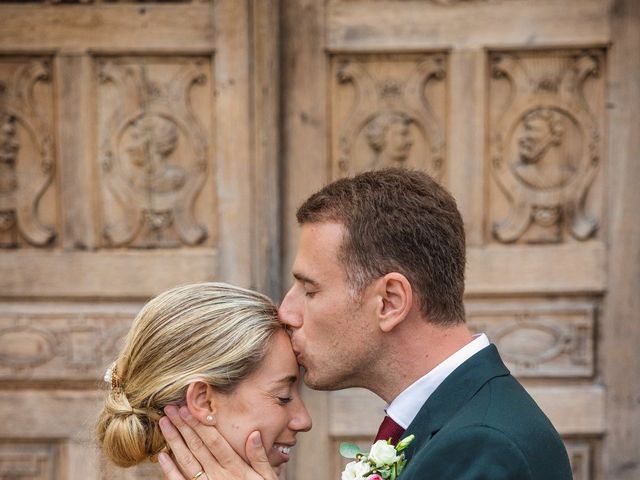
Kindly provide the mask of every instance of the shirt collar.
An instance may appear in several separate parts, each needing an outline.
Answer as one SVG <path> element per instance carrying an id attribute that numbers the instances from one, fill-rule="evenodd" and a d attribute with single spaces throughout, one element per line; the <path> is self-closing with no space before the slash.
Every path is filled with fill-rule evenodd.
<path id="1" fill-rule="evenodd" d="M 488 337 L 484 333 L 475 335 L 473 340 L 446 359 L 422 377 L 408 387 L 396 397 L 386 409 L 386 414 L 402 427 L 406 429 L 416 416 L 423 405 L 430 396 L 445 379 L 459 366 L 475 354 L 484 348 L 490 345 Z"/>

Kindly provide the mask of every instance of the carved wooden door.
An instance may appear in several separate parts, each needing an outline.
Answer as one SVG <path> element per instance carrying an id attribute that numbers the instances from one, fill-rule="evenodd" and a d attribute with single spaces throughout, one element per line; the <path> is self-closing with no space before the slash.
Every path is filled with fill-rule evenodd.
<path id="1" fill-rule="evenodd" d="M 251 123 L 265 113 L 266 96 L 276 81 L 251 94 L 265 79 L 260 70 L 267 47 L 254 52 L 251 27 L 258 28 L 266 45 L 273 45 L 273 18 L 266 3 L 223 0 L 159 2 L 41 2 L 0 4 L 0 416 L 0 478 L 27 480 L 119 478 L 160 478 L 155 467 L 147 466 L 123 472 L 101 461 L 93 437 L 93 426 L 101 397 L 101 379 L 105 366 L 112 361 L 135 313 L 149 296 L 178 284 L 215 278 L 273 293 L 279 277 L 276 237 L 277 195 L 268 142 L 256 144 L 269 128 L 254 128 Z"/>
<path id="2" fill-rule="evenodd" d="M 639 478 L 640 417 L 637 409 L 640 325 L 637 321 L 640 241 L 638 219 L 640 172 L 637 162 L 640 93 L 636 81 L 640 72 L 638 3 L 633 1 L 577 0 L 527 2 L 523 0 L 426 0 L 422 1 L 312 0 L 285 2 L 282 10 L 285 180 L 285 280 L 293 259 L 298 230 L 293 211 L 305 197 L 331 179 L 388 164 L 424 169 L 445 185 L 456 197 L 466 225 L 468 248 L 466 307 L 469 324 L 496 343 L 512 372 L 522 381 L 549 416 L 565 440 L 576 480 Z M 364 391 L 305 392 L 314 420 L 314 430 L 302 436 L 296 459 L 296 478 L 338 478 L 342 464 L 337 452 L 340 441 L 370 442 L 382 415 L 382 403 Z"/>

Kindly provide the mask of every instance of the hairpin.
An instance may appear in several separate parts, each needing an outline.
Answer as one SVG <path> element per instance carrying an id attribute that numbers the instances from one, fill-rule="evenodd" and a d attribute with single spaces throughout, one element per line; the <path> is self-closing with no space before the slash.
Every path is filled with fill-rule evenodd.
<path id="1" fill-rule="evenodd" d="M 112 366 L 106 369 L 103 379 L 106 383 L 110 385 L 112 391 L 121 392 L 123 386 L 120 377 L 118 376 L 115 361 Z"/>

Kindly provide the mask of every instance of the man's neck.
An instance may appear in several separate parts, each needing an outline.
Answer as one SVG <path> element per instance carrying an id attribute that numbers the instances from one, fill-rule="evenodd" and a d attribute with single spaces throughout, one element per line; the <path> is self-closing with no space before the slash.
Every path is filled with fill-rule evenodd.
<path id="1" fill-rule="evenodd" d="M 428 373 L 441 363 L 473 340 L 472 334 L 464 323 L 446 327 L 438 327 L 420 320 L 424 323 L 418 323 L 412 326 L 408 325 L 397 331 L 390 332 L 386 340 L 388 344 L 383 350 L 385 352 L 380 361 L 375 383 L 366 387 L 389 403 L 403 391 L 416 381 Z M 390 348 L 389 345 L 401 345 L 401 348 Z"/>

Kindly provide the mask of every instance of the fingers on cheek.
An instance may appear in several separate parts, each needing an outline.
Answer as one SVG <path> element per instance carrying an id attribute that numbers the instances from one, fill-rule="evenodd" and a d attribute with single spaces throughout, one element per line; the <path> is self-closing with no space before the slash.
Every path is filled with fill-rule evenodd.
<path id="1" fill-rule="evenodd" d="M 162 417 L 159 421 L 160 428 L 163 434 L 167 440 L 172 440 L 176 438 L 178 434 L 178 431 L 167 417 Z"/>

